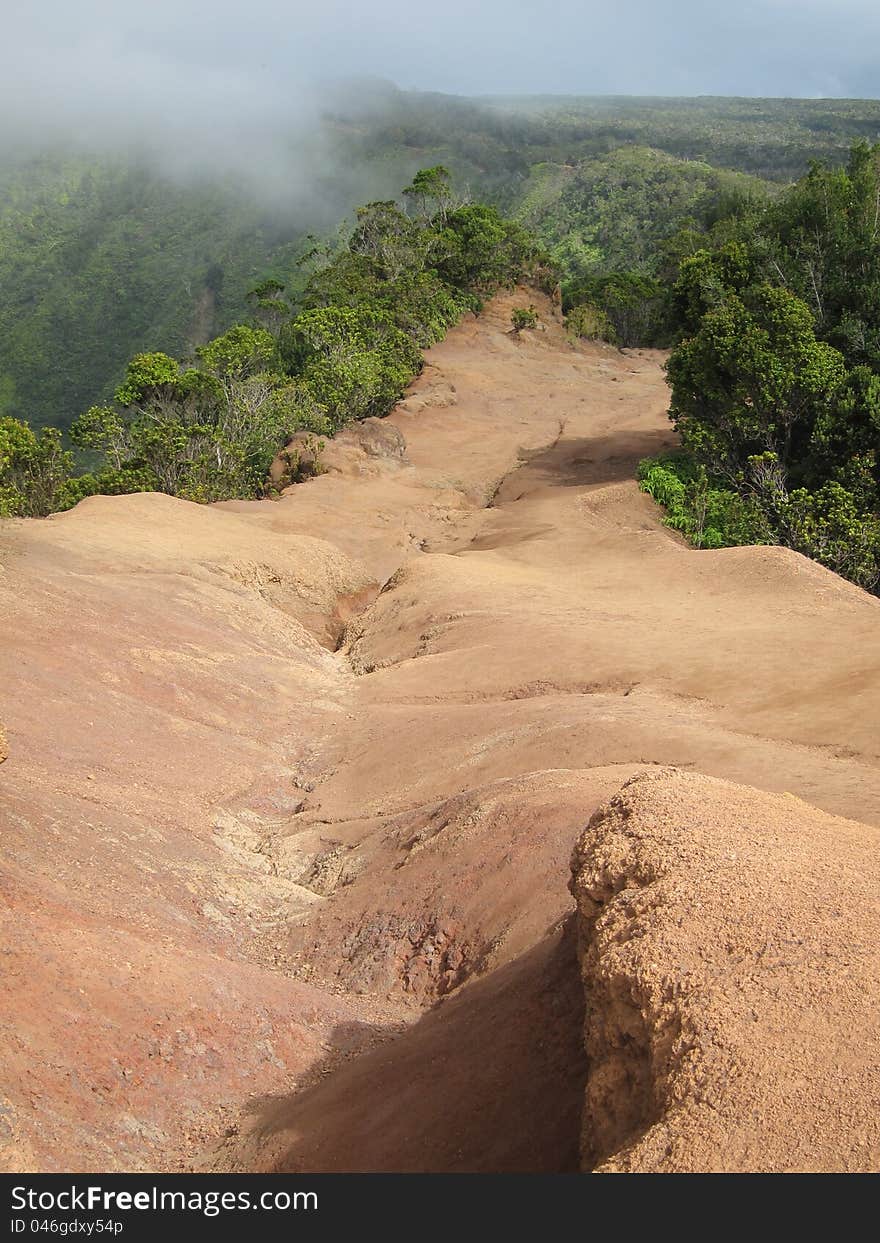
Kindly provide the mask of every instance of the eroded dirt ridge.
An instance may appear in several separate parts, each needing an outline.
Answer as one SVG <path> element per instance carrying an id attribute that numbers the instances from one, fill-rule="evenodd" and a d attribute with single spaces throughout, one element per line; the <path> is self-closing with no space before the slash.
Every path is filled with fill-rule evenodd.
<path id="1" fill-rule="evenodd" d="M 758 548 L 697 553 L 683 546 L 632 482 L 635 461 L 670 442 L 660 357 L 568 343 L 549 303 L 540 301 L 544 331 L 511 336 L 510 308 L 536 295 L 518 291 L 452 331 L 394 414 L 349 430 L 326 449 L 327 473 L 272 503 L 199 507 L 158 495 L 92 499 L 49 521 L 4 523 L 0 535 L 3 707 L 10 755 L 3 767 L 4 1048 L 0 1140 L 6 1166 L 36 1169 L 545 1170 L 549 1169 L 878 1168 L 877 1087 L 880 644 L 877 601 L 789 550 Z"/>

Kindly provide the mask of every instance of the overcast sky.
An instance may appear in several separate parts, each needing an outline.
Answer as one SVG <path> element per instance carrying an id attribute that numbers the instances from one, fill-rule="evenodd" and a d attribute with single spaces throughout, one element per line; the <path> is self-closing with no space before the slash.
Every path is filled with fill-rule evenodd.
<path id="1" fill-rule="evenodd" d="M 219 142 L 223 124 L 275 123 L 282 115 L 308 117 L 316 80 L 355 74 L 383 77 L 405 87 L 465 94 L 518 93 L 740 94 L 744 95 L 877 97 L 880 93 L 880 0 L 441 0 L 375 0 L 369 4 L 336 0 L 119 0 L 5 0 L 0 61 L 0 124 L 7 130 L 71 123 L 111 131 L 131 126 L 212 127 Z"/>

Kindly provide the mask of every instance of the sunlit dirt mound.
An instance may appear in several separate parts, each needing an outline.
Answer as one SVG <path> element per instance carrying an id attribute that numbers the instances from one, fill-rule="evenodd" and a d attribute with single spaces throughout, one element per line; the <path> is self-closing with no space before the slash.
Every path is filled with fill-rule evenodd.
<path id="1" fill-rule="evenodd" d="M 579 907 L 580 955 L 586 994 L 587 1106 L 582 1123 L 586 1162 L 617 1171 L 876 1170 L 880 1165 L 880 1008 L 880 861 L 877 832 L 818 811 L 791 795 L 772 795 L 692 774 L 662 770 L 632 779 L 594 819 L 579 841 L 573 864 L 573 888 Z"/>
<path id="2" fill-rule="evenodd" d="M 869 914 L 869 861 L 880 816 L 880 603 L 795 553 L 770 547 L 696 553 L 668 530 L 632 480 L 638 459 L 671 444 L 661 355 L 569 342 L 549 300 L 522 289 L 499 297 L 428 353 L 426 368 L 389 419 L 349 429 L 326 447 L 326 472 L 271 502 L 197 506 L 159 495 L 91 498 L 64 516 L 0 523 L 0 684 L 9 755 L 1 770 L 3 967 L 0 1153 L 9 1169 L 577 1169 L 581 1160 L 611 1168 L 868 1168 L 879 1164 L 868 1116 L 876 1107 L 876 1084 L 849 1053 L 852 1032 L 868 1047 L 873 1028 L 846 1000 L 847 977 L 873 1005 L 879 998 L 850 934 Z M 676 1012 L 703 1052 L 699 1082 L 654 1052 L 631 1072 L 609 1052 L 615 1041 L 648 1048 L 664 1017 L 637 990 L 682 970 L 693 986 Z M 621 844 L 622 803 L 584 828 L 634 774 L 671 766 L 686 774 L 628 785 L 633 834 L 656 832 L 654 873 L 627 870 L 649 850 L 640 837 Z M 616 935 L 626 947 L 619 983 L 639 1013 L 637 1034 L 600 1029 Z M 607 839 L 610 890 L 588 945 L 585 886 Z M 838 964 L 834 976 L 782 965 L 785 921 L 816 963 Z M 512 335 L 511 309 L 538 304 L 541 328 Z M 696 772 L 776 793 L 772 798 L 692 775 Z M 636 912 L 659 893 L 656 917 L 642 929 Z M 785 1087 L 797 1072 L 810 1078 L 812 1098 Z M 823 1109 L 837 1094 L 848 1138 Z M 578 841 L 577 901 L 569 893 L 570 859 Z M 805 1121 L 786 1156 L 777 1137 Z"/>

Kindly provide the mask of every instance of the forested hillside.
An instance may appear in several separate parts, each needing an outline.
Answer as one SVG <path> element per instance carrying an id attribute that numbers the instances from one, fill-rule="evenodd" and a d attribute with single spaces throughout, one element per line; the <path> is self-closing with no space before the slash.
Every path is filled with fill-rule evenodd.
<path id="1" fill-rule="evenodd" d="M 26 418 L 36 427 L 54 423 L 66 427 L 89 403 L 113 391 L 132 352 L 148 347 L 182 355 L 241 317 L 246 292 L 271 271 L 295 272 L 294 258 L 308 229 L 334 227 L 337 217 L 264 206 L 254 188 L 231 181 L 184 183 L 146 163 L 128 163 L 120 158 L 47 156 L 8 167 L 0 175 L 0 411 Z"/>
<path id="2" fill-rule="evenodd" d="M 867 99 L 771 99 L 724 97 L 668 98 L 605 96 L 595 97 L 508 99 L 493 101 L 514 135 L 518 133 L 517 125 L 529 125 L 527 145 L 530 152 L 553 151 L 557 160 L 581 159 L 630 144 L 656 148 L 688 160 L 696 160 L 785 183 L 802 174 L 812 159 L 841 163 L 853 141 L 880 139 L 880 101 Z"/>
<path id="3" fill-rule="evenodd" d="M 66 152 L 0 158 L 0 411 L 42 425 L 66 426 L 89 405 L 112 394 L 132 353 L 150 349 L 182 356 L 240 319 L 247 289 L 270 275 L 293 287 L 301 280 L 294 260 L 307 232 L 330 233 L 357 202 L 388 198 L 421 167 L 443 163 L 472 195 L 521 217 L 552 248 L 568 279 L 610 270 L 654 270 L 656 246 L 688 220 L 702 227 L 717 198 L 761 186 L 734 173 L 784 183 L 804 173 L 813 157 L 843 163 L 853 138 L 880 138 L 880 105 L 869 101 L 667 100 L 602 98 L 469 100 L 361 82 L 329 102 L 307 158 L 288 149 L 280 123 L 277 155 L 263 177 L 181 178 L 179 155 L 174 176 L 142 158 Z"/>
<path id="4" fill-rule="evenodd" d="M 715 223 L 694 253 L 683 258 L 666 296 L 678 339 L 668 364 L 672 416 L 684 453 L 642 464 L 643 485 L 668 508 L 668 520 L 701 547 L 756 543 L 784 544 L 804 553 L 869 590 L 880 590 L 880 145 L 857 144 L 844 171 L 815 166 L 806 176 L 768 205 L 753 204 Z"/>
<path id="5" fill-rule="evenodd" d="M 297 291 L 272 278 L 261 280 L 242 301 L 241 321 L 178 359 L 160 350 L 140 351 L 129 360 L 111 401 L 91 405 L 70 424 L 70 439 L 95 468 L 80 470 L 56 426 L 36 429 L 24 420 L 0 414 L 0 516 L 38 517 L 71 507 L 88 495 L 156 491 L 198 502 L 261 497 L 272 488 L 319 469 L 321 436 L 333 434 L 348 422 L 388 413 L 422 366 L 421 350 L 441 339 L 466 310 L 479 311 L 483 297 L 524 277 L 547 284 L 555 282 L 530 234 L 490 206 L 465 202 L 444 167 L 420 170 L 399 200 L 374 201 L 358 209 L 353 229 L 333 247 L 314 247 L 308 258 L 310 274 Z M 270 479 L 272 461 L 287 445 L 286 468 Z M 514 322 L 517 331 L 535 322 L 529 311 L 525 323 Z M 301 443 L 290 449 L 296 432 Z"/>
<path id="6" fill-rule="evenodd" d="M 478 178 L 481 190 L 509 196 L 505 205 L 509 207 L 519 194 L 519 183 L 537 163 L 573 164 L 627 145 L 655 148 L 687 160 L 697 160 L 785 183 L 804 173 L 813 158 L 842 163 L 853 141 L 880 139 L 880 100 L 803 99 L 583 97 L 505 97 L 468 100 L 452 96 L 404 91 L 374 85 L 354 91 L 327 109 L 327 121 L 348 153 L 387 158 L 394 153 L 417 151 L 441 159 L 462 179 Z"/>
<path id="7" fill-rule="evenodd" d="M 767 196 L 773 187 L 759 179 L 721 169 L 696 161 L 687 161 L 650 148 L 628 147 L 573 165 L 542 164 L 534 166 L 517 214 L 543 240 L 569 280 L 591 273 L 629 268 L 652 272 L 657 266 L 659 249 L 665 241 L 684 226 L 702 227 L 724 205 L 734 200 Z"/>

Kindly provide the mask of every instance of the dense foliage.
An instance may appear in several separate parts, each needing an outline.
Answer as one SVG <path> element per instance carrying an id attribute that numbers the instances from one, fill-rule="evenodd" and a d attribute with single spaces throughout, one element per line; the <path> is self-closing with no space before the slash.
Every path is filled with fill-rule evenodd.
<path id="1" fill-rule="evenodd" d="M 719 481 L 711 479 L 705 467 L 697 464 L 685 454 L 667 454 L 655 459 L 647 459 L 640 464 L 638 475 L 641 486 L 665 509 L 665 521 L 668 526 L 685 534 L 696 548 L 716 548 L 738 544 L 772 543 L 770 531 L 763 514 L 753 498 L 740 496 L 736 491 L 722 486 Z"/>
<path id="2" fill-rule="evenodd" d="M 695 522 L 692 480 L 699 471 L 710 493 L 736 499 L 748 508 L 746 526 L 738 505 L 714 519 L 712 544 L 740 543 L 762 538 L 799 550 L 869 590 L 880 589 L 880 147 L 855 146 L 847 169 L 834 171 L 818 164 L 790 190 L 772 202 L 716 224 L 702 248 L 682 260 L 672 296 L 683 334 L 667 365 L 672 392 L 671 413 L 687 459 L 671 472 L 668 461 L 643 467 L 643 484 L 668 507 L 673 524 L 686 531 Z M 681 488 L 665 479 L 672 473 Z"/>
<path id="3" fill-rule="evenodd" d="M 89 494 L 156 490 L 200 502 L 265 494 L 272 460 L 297 432 L 315 438 L 331 434 L 350 420 L 387 414 L 421 366 L 421 348 L 439 339 L 466 309 L 479 309 L 483 295 L 528 273 L 540 280 L 542 262 L 534 242 L 520 225 L 505 220 L 494 208 L 460 200 L 444 167 L 421 170 L 398 202 L 380 200 L 359 209 L 352 232 L 333 249 L 311 251 L 312 272 L 292 302 L 281 279 L 265 278 L 248 295 L 253 323 L 239 323 L 197 348 L 187 364 L 162 351 L 140 352 L 130 359 L 111 401 L 91 406 L 70 425 L 71 442 L 93 463 L 93 470 L 73 475 L 73 456 L 54 427 L 37 434 L 25 423 L 6 415 L 0 422 L 0 513 L 34 517 L 68 507 Z"/>
<path id="4" fill-rule="evenodd" d="M 877 100 L 617 97 L 505 97 L 471 100 L 431 93 L 403 92 L 379 83 L 365 89 L 362 84 L 328 108 L 330 124 L 351 159 L 361 154 L 386 160 L 416 152 L 423 163 L 426 155 L 450 167 L 458 178 L 512 210 L 519 200 L 519 184 L 535 165 L 571 166 L 624 147 L 652 148 L 689 161 L 699 161 L 785 184 L 804 174 L 811 160 L 822 159 L 832 164 L 844 162 L 851 144 L 861 139 L 876 140 L 880 134 L 880 104 Z"/>
<path id="5" fill-rule="evenodd" d="M 767 200 L 771 187 L 756 179 L 644 148 L 622 149 L 570 169 L 565 183 L 557 195 L 525 215 L 567 277 L 564 287 L 564 306 L 574 325 L 601 317 L 604 338 L 621 346 L 671 344 L 677 322 L 669 293 L 681 259 L 697 249 L 709 228 L 721 218 L 746 211 Z"/>
<path id="6" fill-rule="evenodd" d="M 91 493 L 156 488 L 198 500 L 262 494 L 271 457 L 293 432 L 320 439 L 350 419 L 387 411 L 420 365 L 420 352 L 493 288 L 508 283 L 537 259 L 525 228 L 535 233 L 561 272 L 569 333 L 619 344 L 674 346 L 668 371 L 682 452 L 642 466 L 642 483 L 666 508 L 668 521 L 701 547 L 759 541 L 788 543 L 873 591 L 880 585 L 880 182 L 878 150 L 855 140 L 880 138 L 880 103 L 870 101 L 574 98 L 466 100 L 359 83 L 327 108 L 304 194 L 301 154 L 270 171 L 275 187 L 217 178 L 182 181 L 140 160 L 56 153 L 0 162 L 0 515 L 48 513 Z M 356 186 L 373 197 L 333 246 L 314 248 L 305 268 L 294 264 L 307 229 L 325 229 L 354 203 Z M 486 201 L 477 204 L 456 190 L 447 167 Z M 411 179 L 401 198 L 388 199 L 390 188 Z"/>
<path id="7" fill-rule="evenodd" d="M 655 250 L 682 217 L 701 218 L 732 169 L 782 184 L 804 173 L 812 157 L 842 163 L 853 139 L 880 137 L 880 104 L 870 101 L 804 100 L 569 98 L 476 100 L 398 90 L 378 83 L 360 83 L 328 100 L 322 125 L 306 139 L 278 119 L 271 158 L 235 177 L 181 175 L 169 151 L 166 163 L 131 156 L 61 152 L 0 157 L 0 411 L 40 427 L 51 423 L 65 429 L 81 409 L 111 397 L 132 354 L 149 349 L 180 356 L 237 322 L 246 292 L 271 273 L 287 272 L 305 233 L 331 229 L 358 201 L 385 199 L 425 164 L 443 164 L 480 199 L 515 215 L 558 250 L 569 280 L 616 271 L 654 277 Z M 665 341 L 669 334 L 664 308 L 655 302 L 646 326 L 627 296 L 604 308 L 621 343 L 633 340 L 633 312 L 638 332 Z"/>
<path id="8" fill-rule="evenodd" d="M 63 489 L 72 469 L 72 455 L 63 448 L 60 433 L 55 429 L 46 429 L 37 434 L 26 424 L 9 416 L 0 417 L 0 517 L 20 516 L 41 516 L 64 504 Z"/>
<path id="9" fill-rule="evenodd" d="M 149 348 L 181 354 L 236 321 L 247 290 L 270 268 L 289 266 L 299 245 L 296 231 L 227 184 L 181 184 L 143 165 L 130 165 L 107 158 L 46 157 L 0 170 L 0 411 L 39 426 L 53 423 L 65 428 L 84 406 L 113 393 L 133 352 Z"/>
<path id="10" fill-rule="evenodd" d="M 766 185 L 756 179 L 645 148 L 629 147 L 565 168 L 561 179 L 558 170 L 541 165 L 532 172 L 532 193 L 528 193 L 520 212 L 572 280 L 596 271 L 652 271 L 656 266 L 660 244 L 685 224 L 701 225 L 725 196 L 762 196 Z M 547 193 L 546 178 L 553 179 L 555 193 Z"/>

